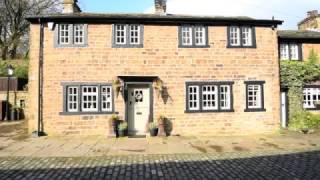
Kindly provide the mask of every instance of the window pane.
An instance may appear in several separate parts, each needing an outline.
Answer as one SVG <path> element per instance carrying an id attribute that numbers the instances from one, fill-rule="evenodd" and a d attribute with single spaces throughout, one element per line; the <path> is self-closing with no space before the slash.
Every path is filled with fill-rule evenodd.
<path id="1" fill-rule="evenodd" d="M 320 101 L 320 88 L 304 88 L 303 93 L 303 107 L 306 108 L 316 108 L 316 103 Z"/>
<path id="2" fill-rule="evenodd" d="M 220 86 L 220 108 L 223 110 L 231 109 L 231 97 L 230 99 L 231 95 L 230 86 L 228 85 L 224 85 Z"/>
<path id="3" fill-rule="evenodd" d="M 130 25 L 130 44 L 140 44 L 140 26 L 138 25 Z"/>
<path id="4" fill-rule="evenodd" d="M 70 28 L 68 24 L 60 24 L 59 27 L 59 44 L 69 44 L 69 32 Z"/>
<path id="5" fill-rule="evenodd" d="M 283 60 L 289 60 L 289 45 L 287 44 L 280 44 L 280 59 Z"/>
<path id="6" fill-rule="evenodd" d="M 298 60 L 299 59 L 299 55 L 298 46 L 297 44 L 290 44 L 290 50 L 291 60 Z"/>
<path id="7" fill-rule="evenodd" d="M 77 44 L 84 44 L 84 25 L 82 24 L 77 24 L 75 25 L 74 26 L 74 43 Z"/>
<path id="8" fill-rule="evenodd" d="M 242 30 L 242 36 L 243 46 L 252 46 L 252 28 L 250 27 L 243 27 Z"/>
<path id="9" fill-rule="evenodd" d="M 188 99 L 189 103 L 189 110 L 199 110 L 199 86 L 189 86 L 188 88 L 189 100 Z"/>
<path id="10" fill-rule="evenodd" d="M 248 85 L 248 95 L 247 99 L 248 107 L 249 108 L 253 109 L 262 108 L 262 104 L 261 99 L 262 95 L 261 88 L 262 85 Z"/>
<path id="11" fill-rule="evenodd" d="M 230 27 L 230 45 L 235 46 L 240 46 L 240 28 L 235 26 L 231 26 L 233 27 Z"/>
<path id="12" fill-rule="evenodd" d="M 112 111 L 112 105 L 111 107 L 112 101 L 112 93 L 111 88 L 113 87 L 109 86 L 102 86 L 101 89 L 101 108 L 102 106 L 101 110 L 104 111 Z"/>
<path id="13" fill-rule="evenodd" d="M 202 86 L 202 104 L 203 110 L 217 110 L 218 108 L 217 99 L 217 95 L 218 91 L 217 90 L 217 86 L 205 85 L 207 86 Z"/>
<path id="14" fill-rule="evenodd" d="M 206 36 L 205 27 L 197 26 L 199 27 L 195 27 L 195 44 L 198 45 L 206 45 L 206 38 L 207 38 Z"/>
<path id="15" fill-rule="evenodd" d="M 67 112 L 75 112 L 79 111 L 78 100 L 79 95 L 78 92 L 78 87 L 70 86 L 68 87 L 67 88 L 67 93 L 68 91 L 67 98 Z"/>
<path id="16" fill-rule="evenodd" d="M 193 28 L 189 27 L 184 26 L 186 27 L 181 27 L 182 45 L 186 45 L 188 46 L 192 45 L 192 29 Z"/>
<path id="17" fill-rule="evenodd" d="M 124 25 L 115 25 L 115 43 L 118 44 L 126 44 L 126 26 Z"/>
<path id="18" fill-rule="evenodd" d="M 98 102 L 98 87 L 96 86 L 83 86 L 82 89 L 82 111 L 87 112 L 97 112 L 98 110 L 97 106 Z"/>

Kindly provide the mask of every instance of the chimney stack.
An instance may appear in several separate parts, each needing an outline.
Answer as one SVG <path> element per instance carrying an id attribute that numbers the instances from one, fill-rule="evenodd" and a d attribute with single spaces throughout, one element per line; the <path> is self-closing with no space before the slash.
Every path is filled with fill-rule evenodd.
<path id="1" fill-rule="evenodd" d="M 168 0 L 155 0 L 155 12 L 156 14 L 165 15 L 166 13 L 166 1 Z"/>
<path id="2" fill-rule="evenodd" d="M 308 17 L 317 17 L 318 15 L 318 10 L 311 10 L 313 11 L 308 11 L 307 13 Z"/>
<path id="3" fill-rule="evenodd" d="M 73 13 L 77 13 L 81 12 L 81 10 L 78 5 L 78 3 L 77 5 L 78 0 L 63 0 L 63 13 L 67 13 L 71 14 Z"/>

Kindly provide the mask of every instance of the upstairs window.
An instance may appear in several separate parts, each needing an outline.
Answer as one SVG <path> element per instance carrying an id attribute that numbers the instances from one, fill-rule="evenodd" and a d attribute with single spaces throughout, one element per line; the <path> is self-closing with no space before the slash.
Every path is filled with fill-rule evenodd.
<path id="1" fill-rule="evenodd" d="M 189 82 L 186 84 L 187 88 L 187 92 L 187 97 L 186 102 L 187 108 L 186 112 L 222 112 L 220 111 L 228 112 L 232 112 L 233 110 L 232 101 L 232 88 L 233 82 Z"/>
<path id="2" fill-rule="evenodd" d="M 55 32 L 55 47 L 83 47 L 87 45 L 87 25 L 85 24 L 57 24 L 57 26 Z"/>
<path id="3" fill-rule="evenodd" d="M 234 47 L 239 47 L 244 48 L 248 47 L 255 48 L 256 46 L 255 34 L 255 30 L 253 27 L 243 26 L 232 26 L 228 27 L 228 46 L 229 48 Z"/>
<path id="4" fill-rule="evenodd" d="M 319 104 L 320 102 L 320 86 L 316 87 L 304 88 L 303 91 L 303 107 L 306 109 L 318 109 L 317 104 Z"/>
<path id="5" fill-rule="evenodd" d="M 301 44 L 293 43 L 281 43 L 280 46 L 280 59 L 283 60 L 302 60 L 302 49 Z"/>
<path id="6" fill-rule="evenodd" d="M 128 47 L 132 47 L 136 48 L 143 47 L 143 27 L 142 25 L 130 24 L 117 24 L 112 27 L 114 27 L 113 40 L 113 47 L 124 47 L 124 48 Z"/>
<path id="7" fill-rule="evenodd" d="M 246 86 L 246 107 L 245 112 L 250 112 L 265 111 L 264 106 L 264 88 L 263 86 L 265 82 L 263 81 L 247 81 L 249 82 L 245 82 Z"/>
<path id="8" fill-rule="evenodd" d="M 205 26 L 188 25 L 184 25 L 179 27 L 179 47 L 208 47 L 208 28 Z"/>

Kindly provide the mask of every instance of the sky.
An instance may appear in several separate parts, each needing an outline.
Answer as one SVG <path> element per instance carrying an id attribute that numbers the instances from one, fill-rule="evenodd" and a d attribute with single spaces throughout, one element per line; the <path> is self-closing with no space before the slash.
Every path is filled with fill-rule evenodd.
<path id="1" fill-rule="evenodd" d="M 297 23 L 305 18 L 307 11 L 314 10 L 320 10 L 320 0 L 167 0 L 167 13 L 174 14 L 202 15 L 223 16 L 248 16 L 261 19 L 271 19 L 273 15 L 277 20 L 282 20 L 285 22 L 279 29 L 297 29 Z M 86 12 L 109 13 L 150 13 L 154 12 L 154 0 L 79 0 L 81 9 Z"/>

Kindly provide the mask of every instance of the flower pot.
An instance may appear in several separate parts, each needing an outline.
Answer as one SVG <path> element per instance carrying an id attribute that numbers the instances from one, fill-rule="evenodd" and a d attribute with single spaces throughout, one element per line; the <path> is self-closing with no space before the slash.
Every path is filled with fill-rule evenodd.
<path id="1" fill-rule="evenodd" d="M 157 136 L 158 132 L 158 128 L 154 128 L 156 129 L 150 129 L 150 136 L 153 137 Z"/>
<path id="2" fill-rule="evenodd" d="M 126 135 L 126 131 L 124 130 L 118 130 L 118 133 L 119 137 L 124 137 Z"/>
<path id="3" fill-rule="evenodd" d="M 302 129 L 301 132 L 305 134 L 306 134 L 310 131 L 307 129 Z"/>
<path id="4" fill-rule="evenodd" d="M 16 114 L 17 116 L 16 111 L 17 110 L 11 110 L 10 115 L 10 120 L 17 120 Z"/>

